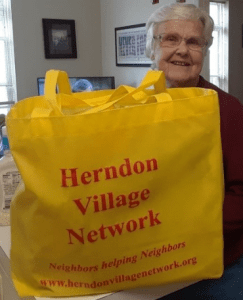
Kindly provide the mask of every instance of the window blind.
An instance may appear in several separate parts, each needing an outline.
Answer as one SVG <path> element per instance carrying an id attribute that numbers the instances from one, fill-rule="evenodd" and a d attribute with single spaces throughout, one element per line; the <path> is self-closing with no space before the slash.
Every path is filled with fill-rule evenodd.
<path id="1" fill-rule="evenodd" d="M 228 5 L 228 1 L 216 1 L 210 1 L 210 14 L 214 21 L 215 25 L 213 33 L 213 39 L 214 37 L 213 45 L 209 48 L 210 54 L 210 81 L 222 89 L 227 92 L 228 90 L 228 25 L 228 18 L 229 12 Z"/>
<path id="2" fill-rule="evenodd" d="M 11 5 L 11 0 L 0 0 L 0 113 L 6 114 L 11 106 L 11 105 L 15 103 L 17 99 L 16 90 L 16 83 L 15 68 L 14 59 L 13 36 L 12 22 Z"/>

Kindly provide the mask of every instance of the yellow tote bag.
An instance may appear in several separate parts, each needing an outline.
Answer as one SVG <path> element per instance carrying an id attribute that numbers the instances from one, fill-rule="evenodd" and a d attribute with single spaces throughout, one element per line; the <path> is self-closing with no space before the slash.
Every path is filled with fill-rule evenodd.
<path id="1" fill-rule="evenodd" d="M 23 180 L 11 204 L 11 267 L 13 281 L 20 297 L 31 296 L 55 297 L 94 294 L 145 286 L 155 286 L 169 283 L 220 277 L 223 271 L 222 207 L 223 197 L 223 178 L 218 97 L 216 91 L 197 88 L 166 89 L 164 74 L 159 71 L 149 71 L 137 89 L 125 85 L 113 90 L 72 94 L 66 72 L 52 70 L 47 72 L 45 96 L 34 97 L 20 101 L 11 110 L 7 117 L 7 127 L 11 150 Z M 61 92 L 56 96 L 56 84 Z"/>

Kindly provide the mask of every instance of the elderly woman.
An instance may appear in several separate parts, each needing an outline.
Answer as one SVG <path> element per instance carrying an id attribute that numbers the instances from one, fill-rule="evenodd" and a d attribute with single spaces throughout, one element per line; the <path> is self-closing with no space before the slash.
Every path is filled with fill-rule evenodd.
<path id="1" fill-rule="evenodd" d="M 217 280 L 209 280 L 203 281 L 163 298 L 164 299 L 189 299 L 190 297 L 198 299 L 243 299 L 243 292 L 242 288 L 243 278 L 243 107 L 238 99 L 226 93 L 204 79 L 200 74 L 202 69 L 205 56 L 213 41 L 212 34 L 214 23 L 211 17 L 205 12 L 193 5 L 187 4 L 172 4 L 172 5 L 161 7 L 152 14 L 148 20 L 147 25 L 147 37 L 146 54 L 153 61 L 152 68 L 164 71 L 166 78 L 168 87 L 197 87 L 214 89 L 218 92 L 220 108 L 222 148 L 223 152 L 225 187 L 225 195 L 223 211 L 224 227 L 224 259 L 225 271 L 223 277 Z"/>

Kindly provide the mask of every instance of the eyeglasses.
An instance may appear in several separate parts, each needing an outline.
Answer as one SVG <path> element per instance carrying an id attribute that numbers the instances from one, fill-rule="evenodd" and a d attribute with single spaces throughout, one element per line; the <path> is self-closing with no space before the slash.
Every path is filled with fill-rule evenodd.
<path id="1" fill-rule="evenodd" d="M 187 47 L 191 50 L 196 51 L 200 51 L 206 47 L 207 43 L 205 39 L 204 38 L 196 37 L 191 37 L 186 39 L 181 37 L 180 35 L 174 34 L 163 34 L 161 35 L 153 36 L 153 39 L 160 42 L 161 43 L 161 47 L 169 47 L 171 48 L 179 46 L 183 39 L 186 43 Z"/>

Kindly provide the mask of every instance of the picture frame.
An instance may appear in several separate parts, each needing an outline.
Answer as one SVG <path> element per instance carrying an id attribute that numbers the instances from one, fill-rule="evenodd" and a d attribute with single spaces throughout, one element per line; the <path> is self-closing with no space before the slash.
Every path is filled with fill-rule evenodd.
<path id="1" fill-rule="evenodd" d="M 152 63 L 150 59 L 146 57 L 145 53 L 146 45 L 146 23 L 139 24 L 115 28 L 115 46 L 116 66 L 129 67 L 150 67 Z"/>
<path id="2" fill-rule="evenodd" d="M 77 58 L 76 36 L 75 27 L 75 20 L 53 19 L 42 19 L 43 28 L 44 44 L 45 58 L 50 59 L 60 59 Z"/>

